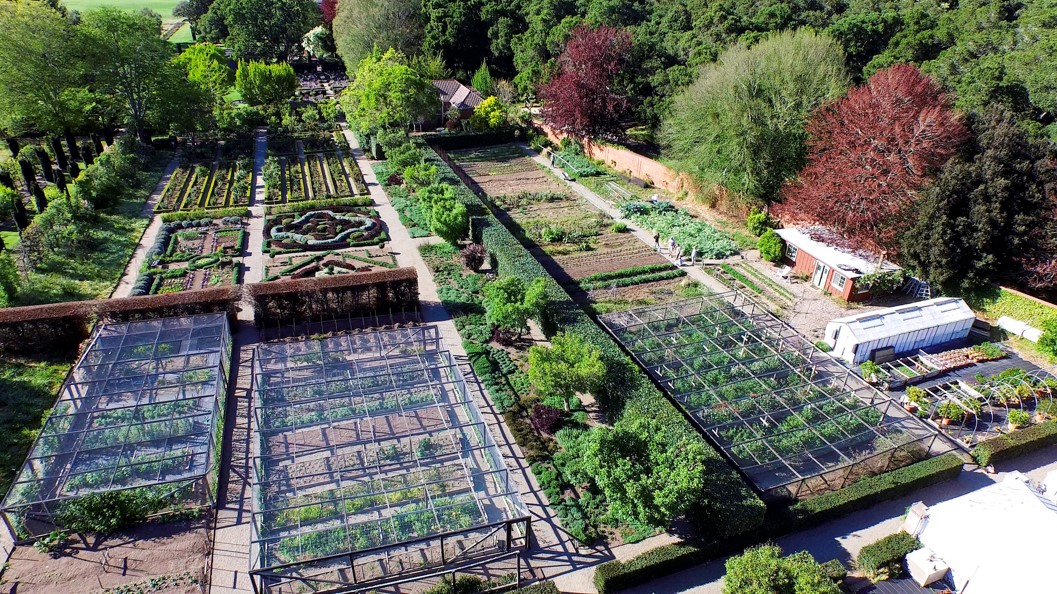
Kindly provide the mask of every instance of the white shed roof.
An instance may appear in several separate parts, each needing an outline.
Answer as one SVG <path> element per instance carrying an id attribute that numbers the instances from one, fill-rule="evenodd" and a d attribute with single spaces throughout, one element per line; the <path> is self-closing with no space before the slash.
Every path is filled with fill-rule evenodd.
<path id="1" fill-rule="evenodd" d="M 942 326 L 948 324 L 976 319 L 974 312 L 961 298 L 943 297 L 924 301 L 831 320 L 830 324 L 840 324 L 860 343 L 893 337 L 923 329 Z"/>
<path id="2" fill-rule="evenodd" d="M 848 279 L 876 272 L 879 256 L 866 250 L 852 250 L 838 246 L 835 241 L 827 241 L 811 237 L 824 238 L 828 236 L 835 240 L 840 238 L 834 231 L 821 227 L 807 227 L 803 228 L 776 229 L 775 231 L 785 242 L 803 250 L 821 262 L 840 271 Z M 899 270 L 900 266 L 888 261 L 884 261 L 881 268 L 885 271 Z"/>
<path id="3" fill-rule="evenodd" d="M 1057 533 L 1057 507 L 1036 494 L 1020 472 L 1012 472 L 1001 482 L 931 506 L 919 539 L 950 567 L 956 588 L 969 594 L 1006 594 L 1018 592 L 1053 592 L 1055 574 L 1052 557 L 1053 535 Z"/>

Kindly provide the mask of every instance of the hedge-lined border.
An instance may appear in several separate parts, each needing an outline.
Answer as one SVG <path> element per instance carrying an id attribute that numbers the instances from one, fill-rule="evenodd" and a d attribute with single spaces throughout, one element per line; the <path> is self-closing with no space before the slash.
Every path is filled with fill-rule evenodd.
<path id="1" fill-rule="evenodd" d="M 250 216 L 250 209 L 247 207 L 233 207 L 229 208 L 203 209 L 169 212 L 160 215 L 162 222 L 167 222 L 208 219 L 212 220 L 230 217 L 240 217 L 244 218 Z"/>
<path id="2" fill-rule="evenodd" d="M 1057 421 L 1047 421 L 988 440 L 976 446 L 972 453 L 974 459 L 982 465 L 992 464 L 998 462 L 1003 462 L 1057 443 Z"/>
<path id="3" fill-rule="evenodd" d="M 961 472 L 964 461 L 960 455 L 952 452 L 898 469 L 885 474 L 863 479 L 841 490 L 830 492 L 797 504 L 768 518 L 767 524 L 755 531 L 743 534 L 735 538 L 701 545 L 689 544 L 676 544 L 659 547 L 625 561 L 613 561 L 602 564 L 596 569 L 594 583 L 600 594 L 606 594 L 636 586 L 741 550 L 749 546 L 798 530 L 814 526 L 885 501 L 904 496 L 920 489 L 956 478 Z"/>
<path id="4" fill-rule="evenodd" d="M 283 204 L 271 204 L 265 206 L 265 216 L 323 209 L 334 206 L 369 207 L 373 205 L 373 199 L 369 196 L 358 196 L 360 197 L 325 199 L 300 201 Z"/>

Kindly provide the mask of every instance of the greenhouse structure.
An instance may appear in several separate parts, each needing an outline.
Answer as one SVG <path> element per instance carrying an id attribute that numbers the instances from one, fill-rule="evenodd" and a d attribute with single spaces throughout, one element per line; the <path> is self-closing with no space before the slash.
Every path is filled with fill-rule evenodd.
<path id="1" fill-rule="evenodd" d="M 255 424 L 256 428 L 253 497 L 252 573 L 258 593 L 382 590 L 396 583 L 427 580 L 461 569 L 497 562 L 520 574 L 520 552 L 528 547 L 529 516 L 452 355 L 443 348 L 437 326 L 423 326 L 393 330 L 353 333 L 323 338 L 259 344 L 254 363 Z"/>
<path id="2" fill-rule="evenodd" d="M 117 323 L 100 324 L 94 332 L 84 353 L 67 377 L 54 407 L 44 424 L 3 505 L 4 516 L 12 528 L 31 535 L 49 531 L 58 525 L 66 501 L 89 495 L 150 488 L 153 495 L 176 506 L 212 505 L 216 486 L 230 350 L 228 324 L 224 313 Z"/>
<path id="3" fill-rule="evenodd" d="M 879 362 L 889 361 L 899 355 L 966 338 L 976 320 L 975 313 L 962 299 L 947 297 L 912 303 L 832 320 L 827 325 L 823 339 L 832 349 L 833 355 L 856 365 L 868 360 Z"/>
<path id="4" fill-rule="evenodd" d="M 933 428 L 861 380 L 857 375 L 824 353 L 749 298 L 737 291 L 606 315 L 600 320 L 698 427 L 768 499 L 780 500 L 806 498 L 955 448 Z"/>

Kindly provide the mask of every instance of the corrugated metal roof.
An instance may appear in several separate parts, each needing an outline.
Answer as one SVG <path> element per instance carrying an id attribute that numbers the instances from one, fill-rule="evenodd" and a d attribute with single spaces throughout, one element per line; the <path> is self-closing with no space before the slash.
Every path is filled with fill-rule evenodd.
<path id="1" fill-rule="evenodd" d="M 933 299 L 831 320 L 830 324 L 842 324 L 859 343 L 897 336 L 918 330 L 940 326 L 951 323 L 975 319 L 975 314 L 962 299 L 947 297 Z"/>
<path id="2" fill-rule="evenodd" d="M 776 229 L 775 231 L 785 242 L 803 250 L 820 262 L 840 271 L 842 275 L 853 279 L 859 276 L 875 272 L 880 257 L 865 250 L 851 251 L 832 244 L 817 240 L 811 237 L 812 232 L 836 234 L 829 229 L 805 227 L 807 228 L 796 228 Z M 882 269 L 886 271 L 900 270 L 900 267 L 886 260 L 882 264 Z"/>

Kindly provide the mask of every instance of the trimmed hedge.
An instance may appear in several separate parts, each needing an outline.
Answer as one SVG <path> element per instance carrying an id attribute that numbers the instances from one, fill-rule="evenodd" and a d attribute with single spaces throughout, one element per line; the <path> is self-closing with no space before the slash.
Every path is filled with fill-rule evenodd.
<path id="1" fill-rule="evenodd" d="M 91 308 L 84 302 L 74 302 L 20 307 L 4 308 L 0 309 L 0 353 L 23 354 L 52 353 L 74 351 L 79 343 L 88 337 L 90 325 L 88 317 Z"/>
<path id="2" fill-rule="evenodd" d="M 307 211 L 327 208 L 335 206 L 366 207 L 373 206 L 373 199 L 369 196 L 359 196 L 361 197 L 325 199 L 304 201 L 273 205 L 266 205 L 266 215 Z"/>
<path id="3" fill-rule="evenodd" d="M 326 277 L 286 280 L 248 285 L 244 289 L 254 305 L 254 322 L 259 326 L 301 322 L 322 317 L 364 316 L 389 313 L 396 310 L 416 309 L 418 305 L 418 285 L 417 272 L 412 267 L 399 269 L 340 275 Z"/>
<path id="4" fill-rule="evenodd" d="M 1031 452 L 1057 443 L 1057 421 L 1048 421 L 991 439 L 977 446 L 972 452 L 973 457 L 979 465 L 984 466 L 997 462 L 1003 462 Z"/>
<path id="5" fill-rule="evenodd" d="M 600 594 L 607 594 L 639 585 L 683 570 L 711 559 L 709 549 L 692 545 L 682 544 L 671 544 L 652 549 L 625 562 L 617 561 L 608 562 L 597 566 L 593 582 Z"/>
<path id="6" fill-rule="evenodd" d="M 872 580 L 876 581 L 899 576 L 902 572 L 902 562 L 907 554 L 922 547 L 921 543 L 916 537 L 901 531 L 883 538 L 876 542 L 865 546 L 859 552 L 856 562 L 858 567 Z"/>
<path id="7" fill-rule="evenodd" d="M 148 319 L 225 312 L 233 324 L 236 313 L 236 306 L 240 297 L 240 288 L 236 286 L 216 287 L 156 295 L 141 296 L 92 302 L 100 320 L 111 322 L 122 322 Z"/>
<path id="8" fill-rule="evenodd" d="M 250 211 L 248 207 L 231 207 L 233 208 L 210 209 L 200 209 L 189 211 L 178 211 L 165 213 L 161 215 L 161 221 L 167 222 L 208 219 L 210 220 L 231 217 L 246 217 L 250 216 Z"/>
<path id="9" fill-rule="evenodd" d="M 953 479 L 961 472 L 964 461 L 958 454 L 951 452 L 883 474 L 863 479 L 837 491 L 829 492 L 796 504 L 788 508 L 793 529 L 811 526 L 863 509 L 883 501 L 903 496 L 925 487 Z"/>

